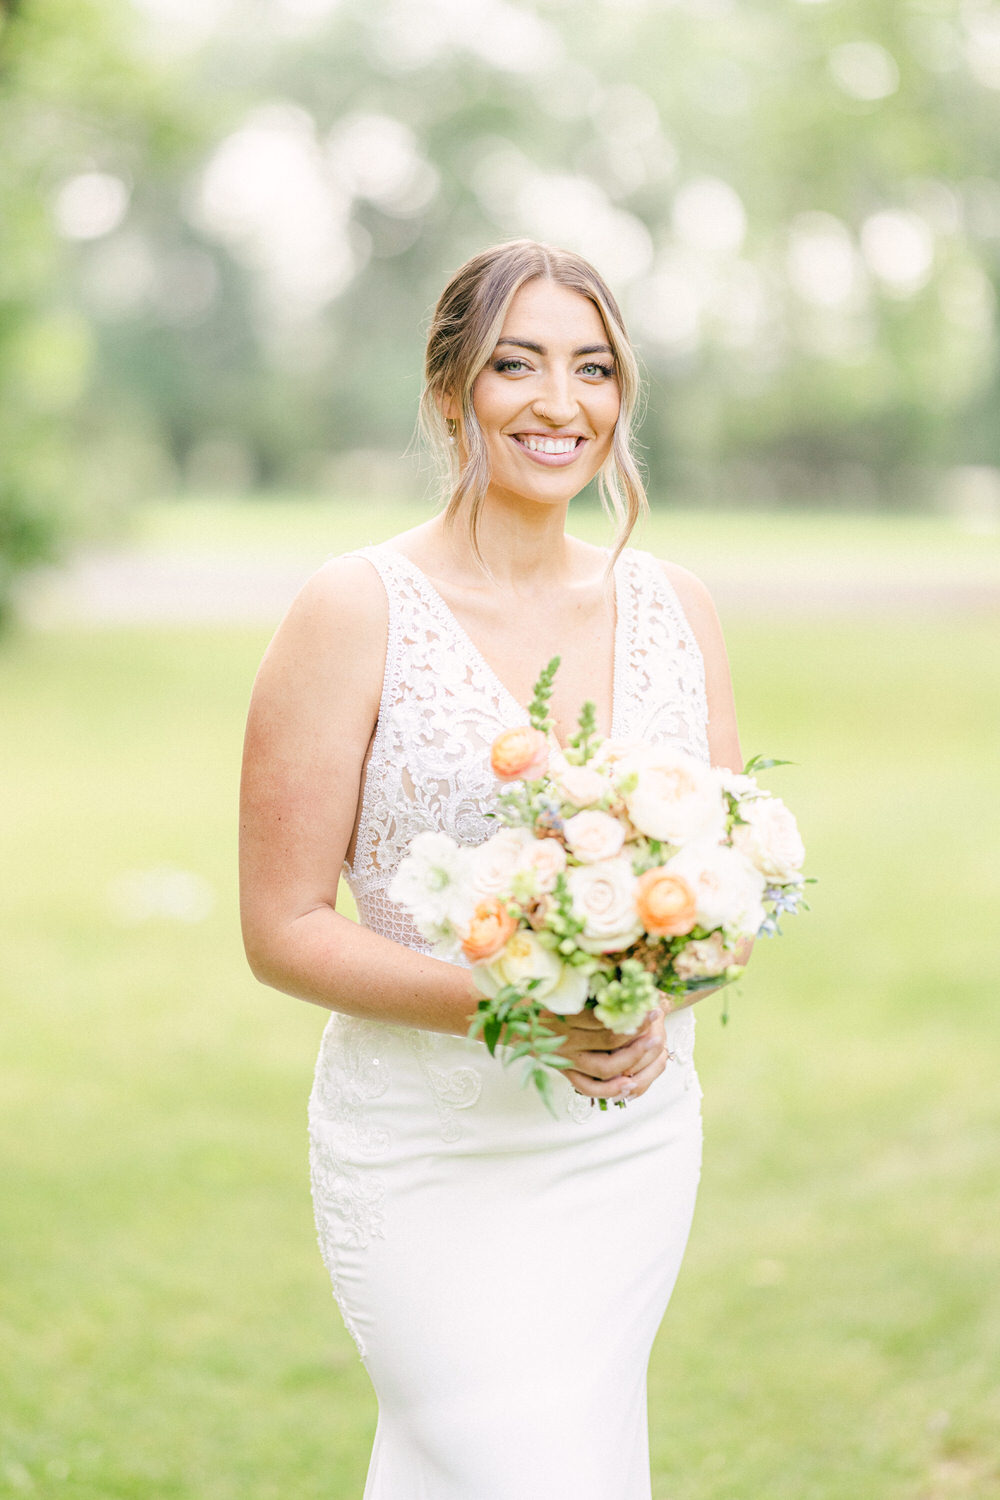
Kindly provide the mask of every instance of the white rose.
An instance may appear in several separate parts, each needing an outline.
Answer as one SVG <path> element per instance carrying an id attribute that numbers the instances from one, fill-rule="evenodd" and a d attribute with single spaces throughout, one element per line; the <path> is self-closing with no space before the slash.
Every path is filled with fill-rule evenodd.
<path id="1" fill-rule="evenodd" d="M 420 934 L 432 942 L 448 940 L 469 921 L 475 900 L 470 884 L 469 850 L 442 833 L 426 831 L 414 838 L 388 889 L 390 899 L 408 909 Z"/>
<path id="2" fill-rule="evenodd" d="M 537 935 L 529 930 L 520 930 L 512 936 L 496 958 L 488 964 L 476 965 L 472 971 L 474 982 L 480 991 L 491 998 L 508 984 L 542 1002 L 547 1008 L 560 1015 L 576 1014 L 585 1007 L 588 990 L 588 976 L 579 968 L 564 964 L 556 953 L 542 944 Z M 534 989 L 528 990 L 529 982 L 536 979 L 540 981 Z"/>
<path id="3" fill-rule="evenodd" d="M 555 779 L 557 789 L 563 799 L 581 808 L 591 806 L 612 789 L 609 780 L 588 765 L 582 766 L 569 766 L 560 771 Z"/>
<path id="4" fill-rule="evenodd" d="M 681 845 L 693 840 L 720 838 L 724 831 L 727 810 L 717 773 L 708 765 L 676 747 L 647 747 L 644 753 L 625 762 L 624 768 L 637 774 L 637 786 L 625 798 L 630 818 L 640 832 L 660 841 Z"/>
<path id="5" fill-rule="evenodd" d="M 575 913 L 584 924 L 583 931 L 577 938 L 578 945 L 588 953 L 619 952 L 638 938 L 643 930 L 638 915 L 635 898 L 637 882 L 628 859 L 618 857 L 570 868 L 567 878 Z"/>
<path id="6" fill-rule="evenodd" d="M 523 850 L 519 864 L 519 869 L 532 871 L 535 878 L 535 889 L 540 894 L 545 894 L 554 890 L 558 875 L 566 870 L 567 861 L 565 849 L 560 841 L 555 838 L 533 839 Z"/>
<path id="7" fill-rule="evenodd" d="M 732 844 L 769 880 L 782 883 L 798 879 L 806 852 L 794 816 L 778 797 L 763 796 L 740 805 L 740 816 L 747 821 L 735 826 L 732 832 Z"/>
<path id="8" fill-rule="evenodd" d="M 707 929 L 721 928 L 731 937 L 756 934 L 766 917 L 762 902 L 765 883 L 763 876 L 737 851 L 724 844 L 689 844 L 669 861 L 665 868 L 685 879 L 695 894 L 697 906 L 697 924 Z"/>
<path id="9" fill-rule="evenodd" d="M 600 811 L 584 811 L 566 820 L 564 831 L 567 844 L 571 853 L 582 862 L 589 863 L 612 858 L 620 853 L 623 845 L 625 831 L 622 824 L 608 814 Z"/>
<path id="10" fill-rule="evenodd" d="M 716 931 L 709 938 L 690 942 L 674 956 L 673 967 L 678 977 L 683 980 L 717 977 L 737 960 L 733 950 L 726 946 L 722 933 Z"/>
<path id="11" fill-rule="evenodd" d="M 508 890 L 510 879 L 519 865 L 527 845 L 534 842 L 532 834 L 524 828 L 504 828 L 490 839 L 472 850 L 470 856 L 471 877 L 476 896 L 485 898 L 503 895 Z"/>

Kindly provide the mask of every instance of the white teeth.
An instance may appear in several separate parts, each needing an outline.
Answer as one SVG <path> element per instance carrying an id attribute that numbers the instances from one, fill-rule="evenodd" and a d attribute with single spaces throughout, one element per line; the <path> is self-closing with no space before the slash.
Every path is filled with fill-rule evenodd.
<path id="1" fill-rule="evenodd" d="M 539 451 L 554 455 L 559 454 L 565 454 L 574 450 L 577 445 L 577 438 L 545 438 L 527 435 L 520 437 L 519 441 L 531 451 Z"/>

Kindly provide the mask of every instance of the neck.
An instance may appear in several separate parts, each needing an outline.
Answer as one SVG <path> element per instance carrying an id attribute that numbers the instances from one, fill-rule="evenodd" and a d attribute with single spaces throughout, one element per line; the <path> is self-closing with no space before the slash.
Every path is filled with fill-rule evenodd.
<path id="1" fill-rule="evenodd" d="M 565 532 L 568 503 L 545 506 L 522 502 L 512 497 L 488 494 L 480 512 L 477 533 L 480 553 L 497 584 L 516 593 L 530 593 L 542 586 L 564 581 L 571 570 L 570 547 Z M 464 571 L 479 572 L 464 519 L 460 516 L 446 532 L 448 550 L 456 565 Z"/>

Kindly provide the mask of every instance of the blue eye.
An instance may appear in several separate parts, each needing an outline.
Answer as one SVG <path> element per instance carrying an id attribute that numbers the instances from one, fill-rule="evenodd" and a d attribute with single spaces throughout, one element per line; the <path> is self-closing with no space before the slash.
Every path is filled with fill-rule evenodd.
<path id="1" fill-rule="evenodd" d="M 526 361 L 518 357 L 510 357 L 501 359 L 495 361 L 493 367 L 498 372 L 505 373 L 515 369 L 522 369 L 527 368 Z"/>
<path id="2" fill-rule="evenodd" d="M 596 362 L 591 362 L 581 368 L 583 373 L 590 372 L 595 372 L 602 377 L 607 378 L 611 378 L 614 374 L 614 367 Z"/>

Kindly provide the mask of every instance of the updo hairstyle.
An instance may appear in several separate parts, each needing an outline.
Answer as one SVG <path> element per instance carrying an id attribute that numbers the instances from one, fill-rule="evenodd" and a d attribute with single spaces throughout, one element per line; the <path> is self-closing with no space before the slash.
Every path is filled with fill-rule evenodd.
<path id="1" fill-rule="evenodd" d="M 619 555 L 640 516 L 648 510 L 647 495 L 630 445 L 642 393 L 637 362 L 616 300 L 599 273 L 578 254 L 522 238 L 494 246 L 472 257 L 455 272 L 436 304 L 427 340 L 424 387 L 420 405 L 420 427 L 434 450 L 446 454 L 450 493 L 444 515 L 449 525 L 465 518 L 474 555 L 483 563 L 477 539 L 478 521 L 491 478 L 485 441 L 473 409 L 473 384 L 492 356 L 512 299 L 524 283 L 543 277 L 587 297 L 599 311 L 612 349 L 620 394 L 620 410 L 609 454 L 597 477 L 603 509 L 618 522 L 611 562 Z M 450 398 L 459 409 L 466 456 L 462 463 L 458 443 L 450 443 L 442 405 Z"/>

